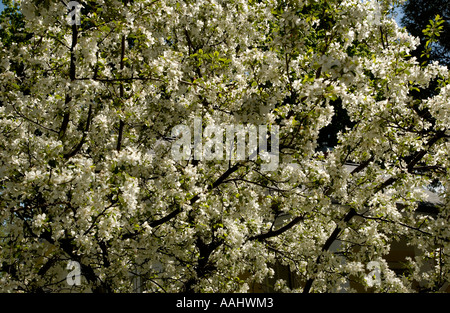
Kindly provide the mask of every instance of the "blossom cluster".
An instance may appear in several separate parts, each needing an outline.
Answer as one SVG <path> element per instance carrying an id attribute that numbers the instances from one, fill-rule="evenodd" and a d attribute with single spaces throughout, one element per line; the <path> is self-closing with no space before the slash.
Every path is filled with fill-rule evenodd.
<path id="1" fill-rule="evenodd" d="M 5 19 L 0 27 L 14 31 L 20 40 L 0 42 L 0 291 L 64 291 L 133 292 L 133 277 L 139 277 L 143 292 L 243 292 L 276 278 L 273 287 L 283 291 L 323 292 L 354 288 L 349 282 L 378 291 L 413 291 L 417 287 L 437 291 L 444 287 L 449 275 L 450 159 L 449 71 L 438 64 L 423 65 L 408 55 L 419 43 L 388 16 L 393 1 L 332 0 L 328 1 L 230 0 L 121 0 L 81 1 L 80 24 L 67 22 L 70 11 L 59 1 L 19 0 L 21 26 L 11 29 L 16 22 Z M 173 129 L 197 118 L 203 131 L 210 125 L 270 125 L 277 130 L 279 167 L 263 172 L 264 156 L 197 160 L 192 149 L 184 150 L 190 157 L 173 158 Z M 345 111 L 350 122 L 337 133 L 338 143 L 331 151 L 321 150 L 320 135 L 339 113 L 338 107 Z M 414 248 L 417 256 L 405 259 L 405 270 L 400 274 L 392 269 L 386 258 L 399 240 Z M 437 182 L 438 205 L 428 212 L 418 210 L 429 194 L 423 187 Z M 68 286 L 66 280 L 68 262 L 80 263 L 81 283 Z M 438 79 L 441 83 L 434 96 L 417 100 L 410 91 L 430 87 Z M 379 263 L 379 284 L 367 285 L 368 264 Z M 289 279 L 275 277 L 278 266 L 287 267 L 300 283 L 289 285 Z"/>

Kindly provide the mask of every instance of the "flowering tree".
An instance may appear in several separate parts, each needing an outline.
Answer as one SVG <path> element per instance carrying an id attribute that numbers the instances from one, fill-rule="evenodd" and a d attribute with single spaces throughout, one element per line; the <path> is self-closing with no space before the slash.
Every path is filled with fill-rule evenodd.
<path id="1" fill-rule="evenodd" d="M 131 275 L 140 277 L 144 292 L 179 291 L 212 292 L 247 291 L 252 284 L 273 276 L 276 263 L 288 266 L 301 283 L 292 287 L 280 278 L 274 287 L 282 291 L 321 292 L 339 290 L 349 279 L 367 287 L 367 264 L 377 261 L 381 275 L 373 291 L 410 291 L 418 280 L 426 290 L 438 291 L 449 277 L 450 159 L 449 71 L 435 63 L 424 66 L 408 55 L 419 43 L 387 16 L 392 1 L 328 0 L 283 1 L 279 0 L 154 0 L 115 0 L 74 2 L 17 0 L 21 14 L 2 19 L 3 38 L 0 50 L 0 278 L 2 291 L 60 291 L 66 287 L 67 264 L 79 263 L 82 280 L 70 287 L 77 291 L 124 292 L 133 290 Z M 279 139 L 278 166 L 270 171 L 261 171 L 266 161 L 262 153 L 256 157 L 207 159 L 190 157 L 174 158 L 173 145 L 180 134 L 172 130 L 180 125 L 205 130 L 208 125 L 265 125 L 268 131 L 277 127 Z M 318 148 L 319 132 L 330 123 L 338 104 L 351 122 L 339 132 L 337 146 L 325 153 Z M 385 259 L 392 243 L 402 238 L 421 252 L 416 257 L 405 260 L 406 271 L 400 276 L 390 269 Z M 441 202 L 433 214 L 419 214 L 416 204 L 425 199 L 424 187 L 432 181 L 439 181 Z M 437 96 L 422 100 L 413 99 L 410 91 L 427 86 L 434 78 L 439 81 Z"/>
<path id="2" fill-rule="evenodd" d="M 450 63 L 450 37 L 449 33 L 450 25 L 450 0 L 443 0 L 439 1 L 433 0 L 426 1 L 420 0 L 408 0 L 402 5 L 403 15 L 401 21 L 411 34 L 420 38 L 422 47 L 425 47 L 428 39 L 424 35 L 423 31 L 427 28 L 429 21 L 434 19 L 436 15 L 440 15 L 443 19 L 442 28 L 443 26 L 442 32 L 439 37 L 430 50 L 431 57 L 439 62 L 448 66 Z M 419 48 L 416 52 L 420 52 Z M 420 59 L 420 54 L 417 55 Z"/>

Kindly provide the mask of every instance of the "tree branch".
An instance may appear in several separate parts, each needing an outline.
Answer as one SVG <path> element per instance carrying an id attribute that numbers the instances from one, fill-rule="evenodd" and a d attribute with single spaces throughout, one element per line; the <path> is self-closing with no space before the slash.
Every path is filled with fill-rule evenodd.
<path id="1" fill-rule="evenodd" d="M 92 104 L 90 104 L 89 107 L 87 119 L 85 129 L 85 131 L 84 131 L 81 139 L 77 146 L 70 152 L 63 155 L 63 156 L 65 159 L 69 159 L 77 154 L 81 149 L 85 141 L 87 134 L 89 130 L 92 117 Z"/>
<path id="2" fill-rule="evenodd" d="M 220 185 L 233 173 L 238 170 L 241 165 L 240 163 L 236 163 L 233 167 L 231 167 L 226 171 L 212 184 L 207 187 L 206 192 L 208 192 L 216 188 Z M 167 222 L 175 217 L 183 211 L 181 207 L 177 207 L 177 208 L 167 215 L 162 218 L 153 221 L 148 224 L 152 227 L 156 227 Z M 189 204 L 192 205 L 199 200 L 201 194 L 197 194 L 190 199 Z M 139 233 L 130 233 L 122 236 L 123 239 L 131 238 L 137 235 Z M 177 205 L 175 203 L 172 207 Z"/>
<path id="3" fill-rule="evenodd" d="M 73 82 L 76 78 L 76 72 L 75 55 L 74 50 L 77 43 L 78 29 L 76 24 L 74 23 L 72 26 L 72 41 L 70 49 L 70 69 L 69 73 L 70 81 Z M 68 105 L 72 99 L 72 97 L 68 94 L 66 94 L 65 101 L 65 105 L 67 110 L 64 114 L 62 123 L 59 132 L 59 140 L 63 139 L 69 123 L 70 117 L 70 110 L 68 109 Z"/>
<path id="4" fill-rule="evenodd" d="M 121 150 L 122 140 L 124 125 L 125 125 L 123 120 L 121 119 L 120 118 L 119 127 L 116 150 L 119 151 Z M 120 70 L 122 71 L 124 67 L 125 47 L 125 37 L 126 36 L 122 35 L 121 44 L 121 53 L 120 66 Z M 124 91 L 123 82 L 121 82 L 119 88 L 119 95 L 122 101 L 123 101 L 124 95 Z"/>
<path id="5" fill-rule="evenodd" d="M 320 262 L 322 255 L 323 252 L 328 251 L 332 244 L 338 237 L 342 230 L 342 228 L 338 226 L 336 226 L 336 227 L 330 236 L 326 241 L 322 248 L 322 252 L 317 258 L 315 263 L 317 266 Z M 309 293 L 313 283 L 315 279 L 316 278 L 312 277 L 307 280 L 307 281 L 303 290 L 303 293 Z M 356 215 L 356 211 L 352 208 L 345 216 L 343 220 L 344 224 L 348 222 Z M 318 272 L 316 268 L 315 273 Z"/>
<path id="6" fill-rule="evenodd" d="M 282 227 L 277 229 L 278 230 L 271 230 L 265 233 L 253 236 L 247 239 L 251 241 L 256 240 L 263 240 L 280 235 L 285 232 L 287 231 L 296 225 L 300 222 L 304 220 L 304 216 L 297 216 L 288 223 Z"/>
<path id="7" fill-rule="evenodd" d="M 374 220 L 378 221 L 391 223 L 394 224 L 398 224 L 405 227 L 419 232 L 423 234 L 431 236 L 432 234 L 428 232 L 424 231 L 419 228 L 411 226 L 401 222 L 398 222 L 386 219 L 379 217 L 374 217 L 366 216 L 362 214 L 356 214 L 356 215 L 365 219 Z"/>

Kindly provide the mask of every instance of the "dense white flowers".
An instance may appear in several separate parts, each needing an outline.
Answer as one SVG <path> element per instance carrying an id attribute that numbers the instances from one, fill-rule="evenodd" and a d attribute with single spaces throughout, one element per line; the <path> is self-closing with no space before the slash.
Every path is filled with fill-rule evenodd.
<path id="1" fill-rule="evenodd" d="M 18 1 L 25 21 L 23 41 L 1 43 L 0 61 L 0 291 L 63 291 L 68 260 L 82 264 L 82 284 L 76 290 L 131 292 L 133 285 L 129 275 L 141 275 L 143 292 L 188 291 L 208 292 L 249 291 L 255 283 L 273 281 L 273 288 L 283 291 L 321 291 L 354 290 L 347 281 L 353 281 L 366 288 L 367 263 L 376 261 L 380 263 L 381 283 L 370 287 L 377 291 L 411 291 L 416 282 L 426 290 L 440 290 L 449 274 L 449 229 L 450 118 L 448 70 L 435 63 L 424 66 L 406 55 L 419 43 L 386 15 L 391 1 L 211 1 L 117 1 L 83 1 L 80 25 L 70 25 L 66 20 L 69 11 L 60 1 Z M 195 126 L 205 131 L 209 125 L 275 125 L 279 139 L 279 165 L 269 171 L 260 170 L 265 158 L 195 158 L 195 137 L 184 143 L 192 147 L 182 158 L 173 158 L 172 149 L 180 132 L 171 133 L 176 125 L 190 126 L 194 119 L 201 121 Z M 418 251 L 416 257 L 408 259 L 403 276 L 395 274 L 387 260 L 392 244 L 402 240 Z M 322 151 L 320 137 L 336 116 L 342 121 L 334 150 Z M 428 211 L 417 207 L 430 195 L 421 189 L 431 183 L 436 185 L 438 206 Z M 422 100 L 413 98 L 410 90 L 431 86 L 432 79 L 438 82 L 437 94 Z M 290 284 L 275 272 L 282 266 L 301 282 Z"/>

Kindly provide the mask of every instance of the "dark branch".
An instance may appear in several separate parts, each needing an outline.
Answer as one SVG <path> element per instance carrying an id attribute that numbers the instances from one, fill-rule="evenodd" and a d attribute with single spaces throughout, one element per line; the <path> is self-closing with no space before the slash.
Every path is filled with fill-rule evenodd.
<path id="1" fill-rule="evenodd" d="M 75 55 L 74 50 L 77 43 L 78 31 L 77 25 L 73 23 L 72 28 L 72 41 L 70 49 L 70 69 L 69 74 L 71 82 L 75 81 L 76 77 L 76 72 Z M 65 101 L 65 105 L 68 111 L 65 112 L 63 116 L 63 120 L 59 131 L 59 139 L 63 139 L 69 123 L 70 117 L 70 110 L 67 108 L 72 98 L 69 94 L 66 94 Z"/>
<path id="2" fill-rule="evenodd" d="M 123 131 L 125 124 L 123 120 L 121 119 L 119 123 L 119 128 L 117 142 L 116 150 L 119 151 L 121 150 Z M 120 70 L 122 71 L 124 67 L 125 49 L 125 37 L 126 36 L 122 35 L 121 44 L 121 53 L 120 66 Z M 123 82 L 121 82 L 119 88 L 119 94 L 122 101 L 124 97 L 124 91 Z"/>
<path id="3" fill-rule="evenodd" d="M 296 225 L 300 222 L 304 220 L 304 216 L 298 216 L 293 219 L 287 224 L 282 227 L 277 229 L 278 230 L 271 230 L 265 233 L 250 237 L 248 240 L 263 240 L 280 235 L 285 232 L 287 231 Z"/>
<path id="4" fill-rule="evenodd" d="M 336 227 L 330 236 L 326 241 L 322 248 L 322 253 L 326 251 L 330 248 L 332 244 L 338 237 L 342 230 L 339 226 L 336 226 Z M 345 224 L 346 223 L 348 222 L 356 215 L 356 211 L 352 208 L 345 216 L 343 220 Z M 310 277 L 307 281 L 304 288 L 303 293 L 309 293 L 310 290 L 314 281 L 314 277 Z M 315 263 L 317 266 L 320 262 L 322 255 L 321 253 L 317 258 Z"/>
<path id="5" fill-rule="evenodd" d="M 216 188 L 220 185 L 233 173 L 242 165 L 238 163 L 231 167 L 220 176 L 213 184 L 209 185 L 206 191 L 208 192 Z M 149 225 L 154 228 L 169 221 L 175 217 L 183 211 L 181 207 L 178 207 L 172 211 L 172 212 L 160 219 L 150 222 Z M 201 195 L 197 194 L 190 199 L 190 205 L 192 205 L 199 200 L 200 196 Z M 139 233 L 130 233 L 122 236 L 123 239 L 131 238 L 137 235 Z M 175 203 L 172 207 L 177 205 Z"/>

